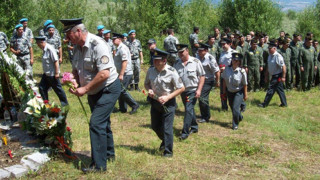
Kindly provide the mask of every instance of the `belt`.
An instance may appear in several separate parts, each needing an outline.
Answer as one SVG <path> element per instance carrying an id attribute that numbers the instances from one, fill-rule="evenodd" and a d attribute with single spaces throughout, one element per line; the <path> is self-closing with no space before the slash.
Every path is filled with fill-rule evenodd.
<path id="1" fill-rule="evenodd" d="M 139 58 L 133 58 L 130 60 L 137 60 Z"/>
<path id="2" fill-rule="evenodd" d="M 272 74 L 272 78 L 275 78 L 282 77 L 282 73 L 277 74 L 273 75 Z"/>
<path id="3" fill-rule="evenodd" d="M 30 54 L 28 53 L 21 53 L 16 56 L 20 56 L 18 57 L 23 56 Z"/>

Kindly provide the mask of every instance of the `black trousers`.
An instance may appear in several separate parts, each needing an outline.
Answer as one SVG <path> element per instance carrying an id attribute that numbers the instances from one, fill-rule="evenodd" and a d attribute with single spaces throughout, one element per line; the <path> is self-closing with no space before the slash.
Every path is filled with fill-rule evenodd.
<path id="1" fill-rule="evenodd" d="M 127 104 L 131 107 L 132 107 L 138 104 L 133 98 L 131 95 L 127 90 L 127 89 L 129 85 L 133 75 L 124 75 L 122 83 L 121 92 L 119 99 L 119 108 L 121 112 L 127 112 Z"/>
<path id="2" fill-rule="evenodd" d="M 209 95 L 215 83 L 215 81 L 213 80 L 205 80 L 202 90 L 201 95 L 202 101 L 199 100 L 199 105 L 201 114 L 201 118 L 207 120 L 207 122 L 210 118 L 211 117 L 209 103 Z M 203 102 L 204 101 L 206 102 Z"/>
<path id="3" fill-rule="evenodd" d="M 44 100 L 49 100 L 48 95 L 48 89 L 51 87 L 57 95 L 60 101 L 62 106 L 64 106 L 68 105 L 68 103 L 66 95 L 61 85 L 59 78 L 58 79 L 53 76 L 48 76 L 45 74 L 43 74 L 39 85 L 39 89 L 41 96 L 43 99 Z"/>
<path id="4" fill-rule="evenodd" d="M 237 92 L 231 92 L 227 91 L 227 95 L 229 103 L 229 105 L 232 111 L 232 115 L 233 119 L 232 123 L 233 127 L 237 127 L 239 124 L 239 123 L 243 118 L 242 114 L 241 116 L 240 106 L 244 103 L 243 98 L 244 96 L 243 89 Z"/>
<path id="5" fill-rule="evenodd" d="M 120 96 L 121 88 L 120 80 L 118 79 L 106 87 L 96 94 L 92 95 L 88 95 L 88 100 L 90 108 L 92 113 L 89 126 L 90 131 L 91 151 L 93 164 L 94 162 L 97 168 L 102 169 L 106 169 L 107 158 L 111 156 L 115 156 L 113 136 L 111 126 L 110 116 L 113 110 L 115 104 L 119 96 Z"/>
<path id="6" fill-rule="evenodd" d="M 282 73 L 274 75 L 272 75 L 271 82 L 270 80 L 269 86 L 267 90 L 267 93 L 264 101 L 264 105 L 267 106 L 268 106 L 275 92 L 277 92 L 280 98 L 281 102 L 282 105 L 287 106 L 286 96 L 285 95 L 283 82 L 281 81 Z"/>
<path id="7" fill-rule="evenodd" d="M 149 97 L 148 100 L 150 101 L 151 105 L 150 114 L 151 112 L 151 127 L 157 135 L 162 141 L 165 147 L 164 154 L 172 154 L 173 152 L 173 124 L 175 112 L 175 106 L 176 102 L 175 98 L 171 99 L 163 105 L 165 106 L 167 111 L 165 111 L 164 107 L 157 101 Z"/>
<path id="8" fill-rule="evenodd" d="M 198 125 L 196 121 L 195 110 L 194 112 L 194 107 L 198 99 L 194 98 L 195 94 L 195 91 L 184 91 L 181 95 L 182 100 L 185 107 L 184 126 L 183 124 L 182 135 L 180 135 L 185 137 L 189 136 L 190 130 L 190 128 L 194 130 L 198 130 Z M 187 100 L 187 96 L 188 98 L 190 100 Z"/>

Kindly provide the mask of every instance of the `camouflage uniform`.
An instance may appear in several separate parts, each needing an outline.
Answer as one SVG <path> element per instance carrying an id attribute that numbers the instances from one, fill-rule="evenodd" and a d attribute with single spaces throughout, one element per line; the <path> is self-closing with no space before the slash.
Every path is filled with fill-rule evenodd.
<path id="1" fill-rule="evenodd" d="M 39 32 L 39 36 L 44 36 L 48 37 L 49 35 L 48 31 L 44 29 L 41 29 Z M 55 30 L 53 36 L 55 36 L 61 39 L 61 37 L 59 33 L 58 29 L 55 28 Z"/>
<path id="2" fill-rule="evenodd" d="M 8 45 L 9 45 L 9 42 L 7 37 L 5 33 L 4 32 L 0 32 L 0 51 L 4 53 L 5 54 L 6 54 L 6 50 Z"/>
<path id="3" fill-rule="evenodd" d="M 177 50 L 175 45 L 180 43 L 179 42 L 178 39 L 172 35 L 170 35 L 166 37 L 164 41 L 164 49 L 169 53 L 171 54 L 169 55 L 167 60 L 170 65 L 173 65 L 176 61 L 178 57 L 177 54 Z"/>
<path id="4" fill-rule="evenodd" d="M 58 36 L 53 35 L 53 36 L 50 37 L 49 33 L 47 37 L 46 35 L 46 40 L 48 44 L 52 45 L 55 49 L 57 53 L 58 55 L 59 53 L 59 49 L 61 46 L 61 38 Z"/>
<path id="5" fill-rule="evenodd" d="M 26 27 L 27 28 L 24 28 L 23 36 L 27 37 L 27 38 L 30 42 L 32 41 L 30 40 L 34 38 L 32 30 L 30 28 Z M 16 36 L 17 34 L 16 29 L 14 29 L 13 34 L 12 36 Z"/>
<path id="6" fill-rule="evenodd" d="M 133 77 L 132 84 L 138 85 L 140 78 L 139 79 L 140 67 L 140 62 L 139 55 L 142 50 L 141 44 L 139 40 L 137 39 L 136 39 L 133 41 L 132 42 L 130 38 L 129 43 L 129 47 L 131 55 L 132 65 L 133 73 Z"/>
<path id="7" fill-rule="evenodd" d="M 197 47 L 194 46 L 194 45 L 199 43 L 198 36 L 198 34 L 194 33 L 192 33 L 191 35 L 190 33 L 189 40 L 192 50 L 192 53 L 195 58 L 197 51 Z"/>
<path id="8" fill-rule="evenodd" d="M 26 36 L 22 36 L 20 37 L 16 35 L 12 37 L 10 41 L 10 45 L 15 51 L 20 50 L 20 53 L 21 54 L 17 55 L 18 64 L 31 76 L 32 79 L 32 75 L 33 71 L 32 66 L 30 62 L 30 52 L 31 44 L 29 40 L 28 40 Z"/>

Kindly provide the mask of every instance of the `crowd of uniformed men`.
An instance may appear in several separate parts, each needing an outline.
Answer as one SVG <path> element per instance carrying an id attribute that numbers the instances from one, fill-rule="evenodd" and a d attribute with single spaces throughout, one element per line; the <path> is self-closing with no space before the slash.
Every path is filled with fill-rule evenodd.
<path id="1" fill-rule="evenodd" d="M 303 41 L 299 33 L 296 33 L 291 36 L 281 30 L 279 38 L 270 40 L 268 34 L 261 32 L 251 32 L 245 36 L 238 29 L 231 32 L 230 28 L 225 28 L 222 33 L 216 26 L 212 35 L 208 35 L 207 40 L 199 40 L 198 35 L 201 30 L 195 26 L 189 37 L 189 45 L 180 43 L 171 28 L 167 30 L 168 35 L 164 40 L 163 50 L 158 49 L 156 40 L 150 38 L 147 43 L 150 51 L 150 65 L 143 85 L 148 94 L 148 100 L 151 105 L 151 127 L 162 141 L 160 147 L 163 152 L 164 157 L 171 157 L 173 153 L 173 123 L 175 112 L 177 106 L 175 97 L 180 95 L 185 108 L 184 123 L 180 138 L 182 140 L 186 139 L 190 134 L 198 132 L 198 123 L 209 122 L 210 118 L 209 94 L 214 87 L 220 87 L 221 105 L 221 110 L 228 110 L 227 99 L 233 116 L 232 128 L 237 131 L 239 123 L 243 118 L 241 112 L 245 111 L 246 106 L 244 102 L 247 98 L 247 91 L 268 90 L 265 99 L 258 107 L 267 107 L 275 91 L 279 94 L 281 102 L 280 106 L 285 107 L 287 103 L 284 89 L 289 90 L 296 88 L 306 91 L 319 84 L 319 50 L 318 41 L 313 39 L 313 33 L 307 33 Z M 115 158 L 113 139 L 110 123 L 110 113 L 118 111 L 113 108 L 118 99 L 120 112 L 127 113 L 127 104 L 132 108 L 131 115 L 138 110 L 139 105 L 130 94 L 129 90 L 136 90 L 141 91 L 139 87 L 140 75 L 140 65 L 144 62 L 141 43 L 136 37 L 136 30 L 131 30 L 127 33 L 112 33 L 102 25 L 97 26 L 98 33 L 94 35 L 87 31 L 81 18 L 60 20 L 64 27 L 63 32 L 65 36 L 63 42 L 68 44 L 69 57 L 72 63 L 72 71 L 76 78 L 75 89 L 70 89 L 70 92 L 78 96 L 88 94 L 88 100 L 92 114 L 90 122 L 90 133 L 92 153 L 92 165 L 88 168 L 84 168 L 83 172 L 93 172 L 106 170 L 106 160 Z M 44 100 L 48 100 L 48 90 L 51 86 L 57 94 L 62 104 L 67 106 L 68 102 L 59 80 L 60 74 L 59 65 L 62 61 L 61 35 L 53 24 L 52 20 L 46 20 L 36 39 L 38 46 L 43 50 L 42 63 L 44 72 L 39 87 L 41 95 Z M 34 38 L 31 29 L 27 27 L 28 18 L 23 18 L 15 28 L 10 42 L 5 33 L 0 32 L 0 50 L 7 56 L 6 48 L 10 45 L 10 51 L 17 57 L 18 63 L 28 74 L 28 78 L 32 79 L 32 66 L 34 62 L 32 44 Z M 197 122 L 194 107 L 198 100 L 202 117 Z"/>

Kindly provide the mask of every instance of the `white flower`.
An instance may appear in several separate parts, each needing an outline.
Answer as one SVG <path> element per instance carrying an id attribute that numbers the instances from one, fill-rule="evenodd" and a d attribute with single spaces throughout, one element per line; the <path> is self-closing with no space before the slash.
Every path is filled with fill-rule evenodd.
<path id="1" fill-rule="evenodd" d="M 27 107 L 24 112 L 25 113 L 32 115 L 34 111 L 33 110 L 31 107 Z"/>
<path id="2" fill-rule="evenodd" d="M 49 118 L 51 119 L 47 122 L 47 126 L 49 130 L 50 129 L 56 125 L 57 124 L 57 120 L 54 118 Z"/>

